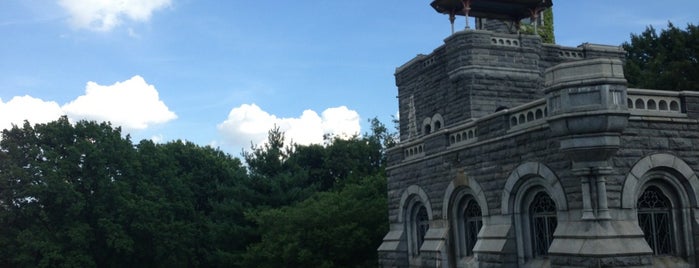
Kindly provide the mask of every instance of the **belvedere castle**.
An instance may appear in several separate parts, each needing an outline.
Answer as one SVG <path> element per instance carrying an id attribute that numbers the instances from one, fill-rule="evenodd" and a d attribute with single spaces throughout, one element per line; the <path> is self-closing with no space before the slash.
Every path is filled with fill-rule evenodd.
<path id="1" fill-rule="evenodd" d="M 378 250 L 380 267 L 698 267 L 699 244 L 699 92 L 627 88 L 623 70 L 624 51 L 620 47 L 590 44 L 570 47 L 542 43 L 540 36 L 516 32 L 519 20 L 532 17 L 536 20 L 541 11 L 553 6 L 551 0 L 436 0 L 431 3 L 434 10 L 449 15 L 452 24 L 455 16 L 477 17 L 476 29 L 456 31 L 429 55 L 419 55 L 396 69 L 400 121 L 400 143 L 388 152 L 388 197 L 390 229 Z"/>

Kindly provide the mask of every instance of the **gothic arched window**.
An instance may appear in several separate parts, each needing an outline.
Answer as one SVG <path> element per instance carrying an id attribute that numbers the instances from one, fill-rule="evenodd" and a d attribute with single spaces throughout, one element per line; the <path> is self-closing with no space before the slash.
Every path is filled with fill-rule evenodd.
<path id="1" fill-rule="evenodd" d="M 548 249 L 553 240 L 553 234 L 557 225 L 556 206 L 553 200 L 544 192 L 539 192 L 533 199 L 529 207 L 530 221 L 532 240 L 533 246 L 532 248 L 534 257 L 544 256 L 548 254 Z"/>
<path id="2" fill-rule="evenodd" d="M 675 254 L 672 225 L 673 221 L 672 212 L 672 205 L 670 201 L 657 186 L 649 186 L 640 196 L 637 202 L 638 216 L 639 224 L 644 233 L 645 239 L 653 251 L 657 255 L 671 255 Z"/>
<path id="3" fill-rule="evenodd" d="M 427 212 L 425 206 L 420 206 L 417 212 L 415 221 L 417 226 L 416 225 L 417 237 L 416 235 L 417 241 L 417 248 L 419 249 L 422 245 L 424 241 L 424 238 L 428 229 L 429 229 L 429 221 Z"/>
<path id="4" fill-rule="evenodd" d="M 429 227 L 429 217 L 425 205 L 417 201 L 410 210 L 408 227 L 409 231 L 410 253 L 414 256 L 419 255 L 419 250 L 422 245 L 424 241 L 425 236 Z"/>
<path id="5" fill-rule="evenodd" d="M 469 256 L 473 255 L 473 249 L 475 245 L 477 240 L 477 236 L 482 226 L 482 219 L 481 208 L 475 200 L 472 199 L 468 201 L 467 205 L 463 214 L 463 230 L 465 250 L 465 255 Z"/>

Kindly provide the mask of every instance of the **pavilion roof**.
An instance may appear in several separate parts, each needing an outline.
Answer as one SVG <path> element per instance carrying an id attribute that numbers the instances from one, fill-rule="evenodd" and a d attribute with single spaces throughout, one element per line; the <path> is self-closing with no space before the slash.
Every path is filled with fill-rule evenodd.
<path id="1" fill-rule="evenodd" d="M 465 15 L 464 5 L 466 4 L 470 7 L 468 15 L 474 17 L 498 19 L 519 20 L 532 16 L 533 12 L 538 12 L 552 6 L 552 0 L 435 0 L 430 4 L 437 12 L 445 14 Z"/>

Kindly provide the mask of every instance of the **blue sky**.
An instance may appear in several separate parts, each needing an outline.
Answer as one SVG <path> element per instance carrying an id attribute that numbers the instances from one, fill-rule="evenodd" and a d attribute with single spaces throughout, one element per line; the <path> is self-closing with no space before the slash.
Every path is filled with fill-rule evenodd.
<path id="1" fill-rule="evenodd" d="M 0 0 L 0 78 L 0 129 L 28 118 L 33 123 L 47 122 L 65 113 L 72 120 L 107 120 L 123 127 L 135 142 L 145 138 L 163 141 L 182 139 L 205 145 L 212 145 L 237 156 L 243 147 L 264 141 L 267 130 L 277 123 L 297 143 L 321 142 L 325 132 L 354 134 L 368 131 L 367 119 L 377 117 L 388 125 L 397 111 L 396 90 L 393 74 L 396 68 L 420 53 L 428 54 L 451 33 L 447 17 L 432 10 L 428 0 L 344 1 L 313 0 L 299 1 L 89 0 Z M 652 1 L 623 0 L 607 1 L 582 1 L 554 0 L 555 33 L 558 45 L 577 46 L 584 42 L 618 45 L 628 40 L 631 33 L 641 33 L 648 24 L 663 29 L 669 20 L 681 27 L 699 22 L 699 0 Z M 463 18 L 456 23 L 457 30 L 464 27 Z"/>

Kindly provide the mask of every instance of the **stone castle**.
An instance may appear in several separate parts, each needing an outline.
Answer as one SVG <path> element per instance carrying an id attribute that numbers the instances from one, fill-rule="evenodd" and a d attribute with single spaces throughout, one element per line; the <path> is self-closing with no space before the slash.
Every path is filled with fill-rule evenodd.
<path id="1" fill-rule="evenodd" d="M 497 26 L 505 17 L 516 21 L 552 6 L 551 1 L 531 0 L 436 0 L 431 4 L 438 12 L 453 15 L 477 16 L 487 21 L 474 30 L 466 29 L 454 33 L 430 54 L 418 56 L 398 68 L 395 74 L 398 91 L 401 142 L 388 152 L 388 197 L 390 229 L 378 250 L 381 267 L 697 267 L 699 263 L 699 178 L 699 92 L 673 91 L 628 88 L 623 72 L 624 51 L 620 47 L 589 44 L 571 47 L 543 43 L 537 35 L 520 34 Z"/>

